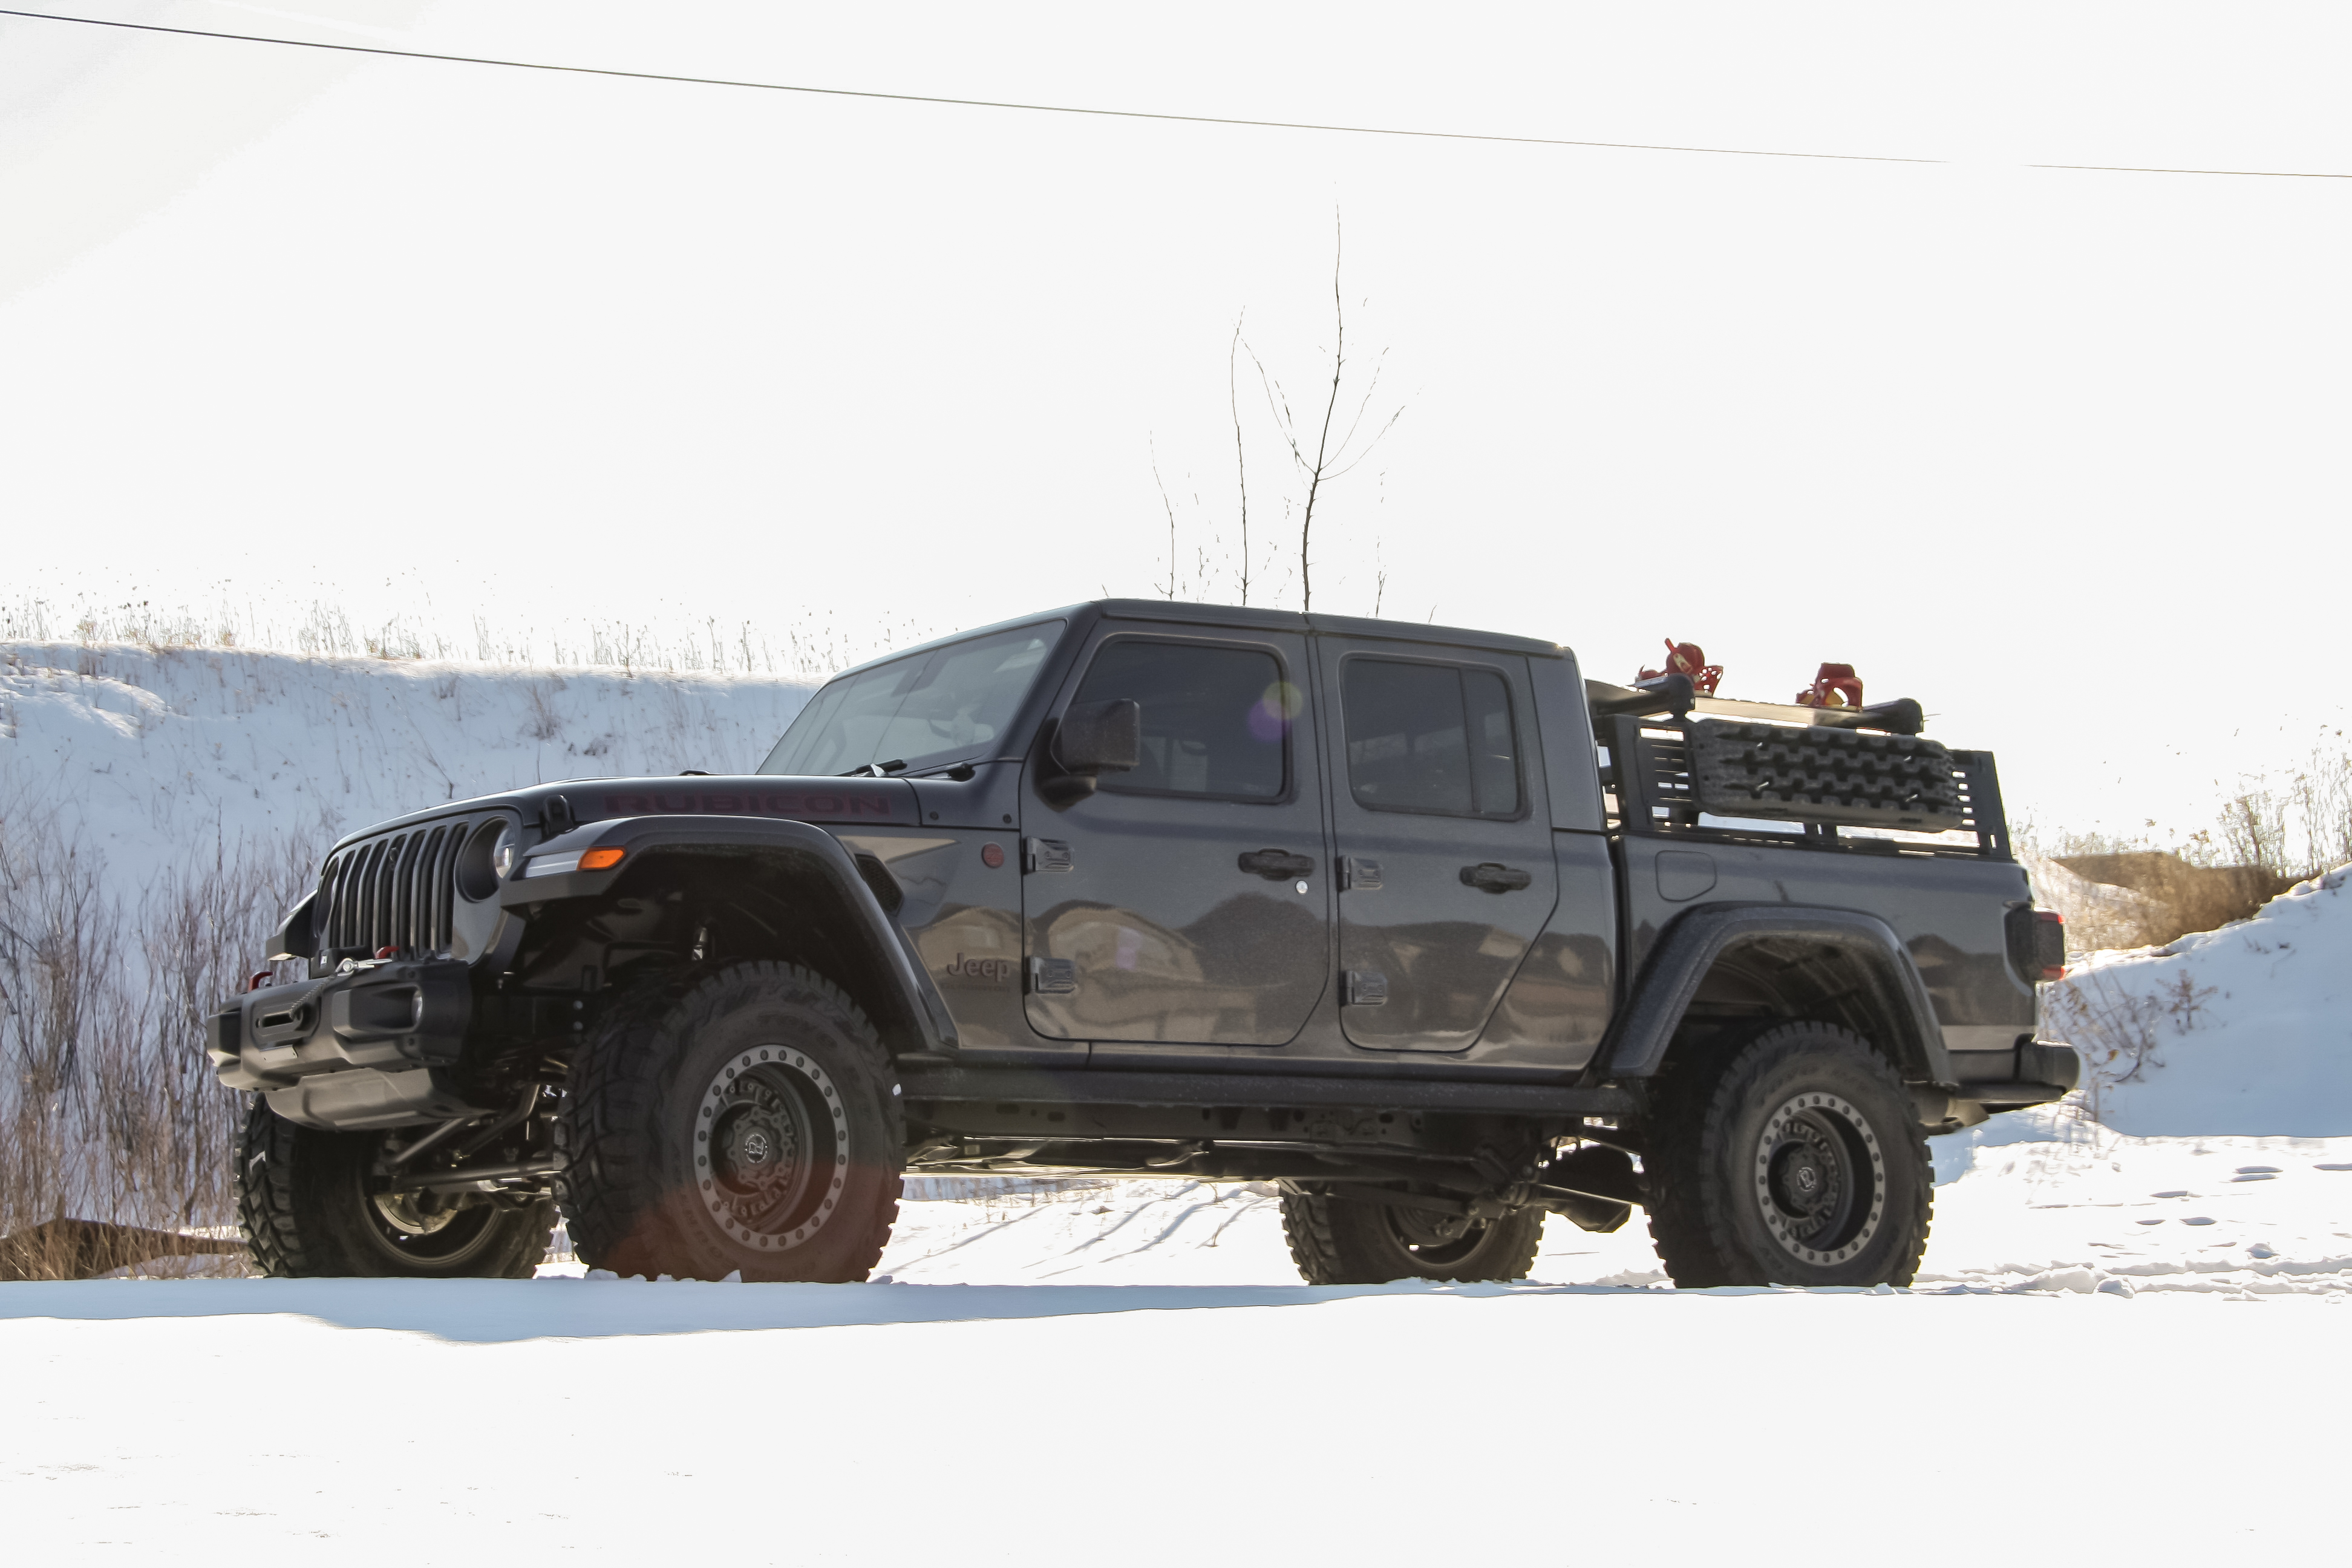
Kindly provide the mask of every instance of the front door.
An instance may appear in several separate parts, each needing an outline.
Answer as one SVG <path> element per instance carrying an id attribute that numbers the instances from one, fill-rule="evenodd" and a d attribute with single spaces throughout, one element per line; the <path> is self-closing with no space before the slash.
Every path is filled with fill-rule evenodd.
<path id="1" fill-rule="evenodd" d="M 1328 771 L 1339 890 L 1341 1015 L 1346 1036 L 1355 1045 L 1375 1048 L 1454 1050 L 1474 1044 L 1552 910 L 1559 890 L 1525 658 L 1468 648 L 1455 652 L 1377 639 L 1318 637 L 1324 691 L 1337 698 L 1339 712 L 1325 725 L 1332 752 Z"/>
<path id="2" fill-rule="evenodd" d="M 1321 779 L 1306 704 L 1306 637 L 1272 632 L 1160 634 L 1103 628 L 1061 694 L 1055 710 L 1126 698 L 1140 705 L 1141 765 L 1102 776 L 1097 790 L 1056 809 L 1038 791 L 1053 764 L 1033 756 L 1023 790 L 1026 1016 L 1042 1036 L 1097 1041 L 1279 1046 L 1297 1035 L 1322 995 L 1328 976 L 1330 899 Z"/>

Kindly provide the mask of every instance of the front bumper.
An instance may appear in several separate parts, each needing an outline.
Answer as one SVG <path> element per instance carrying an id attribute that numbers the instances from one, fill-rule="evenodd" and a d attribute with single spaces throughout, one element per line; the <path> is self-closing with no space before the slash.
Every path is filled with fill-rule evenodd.
<path id="1" fill-rule="evenodd" d="M 450 1070 L 458 1060 L 473 1009 L 469 966 L 460 961 L 388 961 L 350 965 L 333 975 L 263 988 L 239 996 L 208 1020 L 206 1052 L 224 1087 L 264 1093 L 278 1114 L 308 1126 L 341 1129 L 385 1127 L 483 1113 L 452 1085 Z"/>

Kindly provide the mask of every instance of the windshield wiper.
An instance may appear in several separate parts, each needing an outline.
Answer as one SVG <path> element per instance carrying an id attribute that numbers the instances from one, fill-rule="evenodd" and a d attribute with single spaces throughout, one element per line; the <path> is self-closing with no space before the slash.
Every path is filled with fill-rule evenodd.
<path id="1" fill-rule="evenodd" d="M 838 775 L 844 777 L 877 777 L 887 776 L 906 769 L 908 764 L 905 759 L 896 759 L 887 762 L 866 763 Z"/>

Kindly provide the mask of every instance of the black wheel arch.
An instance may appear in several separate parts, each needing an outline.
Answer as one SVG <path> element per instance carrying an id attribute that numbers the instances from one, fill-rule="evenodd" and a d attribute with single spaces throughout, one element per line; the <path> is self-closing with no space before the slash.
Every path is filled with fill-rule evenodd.
<path id="1" fill-rule="evenodd" d="M 500 902 L 541 928 L 551 945 L 597 943 L 604 912 L 631 900 L 663 899 L 682 891 L 698 907 L 735 914 L 727 957 L 801 963 L 830 977 L 866 1013 L 892 1056 L 955 1047 L 952 1016 L 877 893 L 875 873 L 828 831 L 804 822 L 729 816 L 673 816 L 599 821 L 532 847 L 531 858 L 616 847 L 625 853 L 610 870 L 525 878 L 528 862 L 500 889 Z M 541 956 L 539 965 L 561 972 L 562 958 Z"/>
<path id="2" fill-rule="evenodd" d="M 1881 918 L 1858 910 L 1780 904 L 1723 903 L 1699 906 L 1678 916 L 1660 937 L 1595 1059 L 1598 1081 L 1654 1078 L 1712 1013 L 1811 1019 L 1848 1028 L 1886 1054 L 1907 1082 L 1951 1087 L 1954 1074 L 1931 999 L 1916 964 L 1891 927 Z"/>

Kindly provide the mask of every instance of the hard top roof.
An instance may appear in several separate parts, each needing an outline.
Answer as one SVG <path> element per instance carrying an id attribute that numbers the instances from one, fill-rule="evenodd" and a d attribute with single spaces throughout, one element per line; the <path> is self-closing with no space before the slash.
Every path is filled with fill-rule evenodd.
<path id="1" fill-rule="evenodd" d="M 1481 630 L 1378 618 L 1349 616 L 1165 600 L 1106 598 L 1061 606 L 934 638 L 877 657 L 842 673 L 846 674 L 970 638 L 1054 620 L 1074 620 L 1092 610 L 1106 618 L 1152 621 L 1211 626 L 1307 632 L 1484 648 L 1551 658 L 1563 657 L 1565 648 L 1549 641 Z"/>

